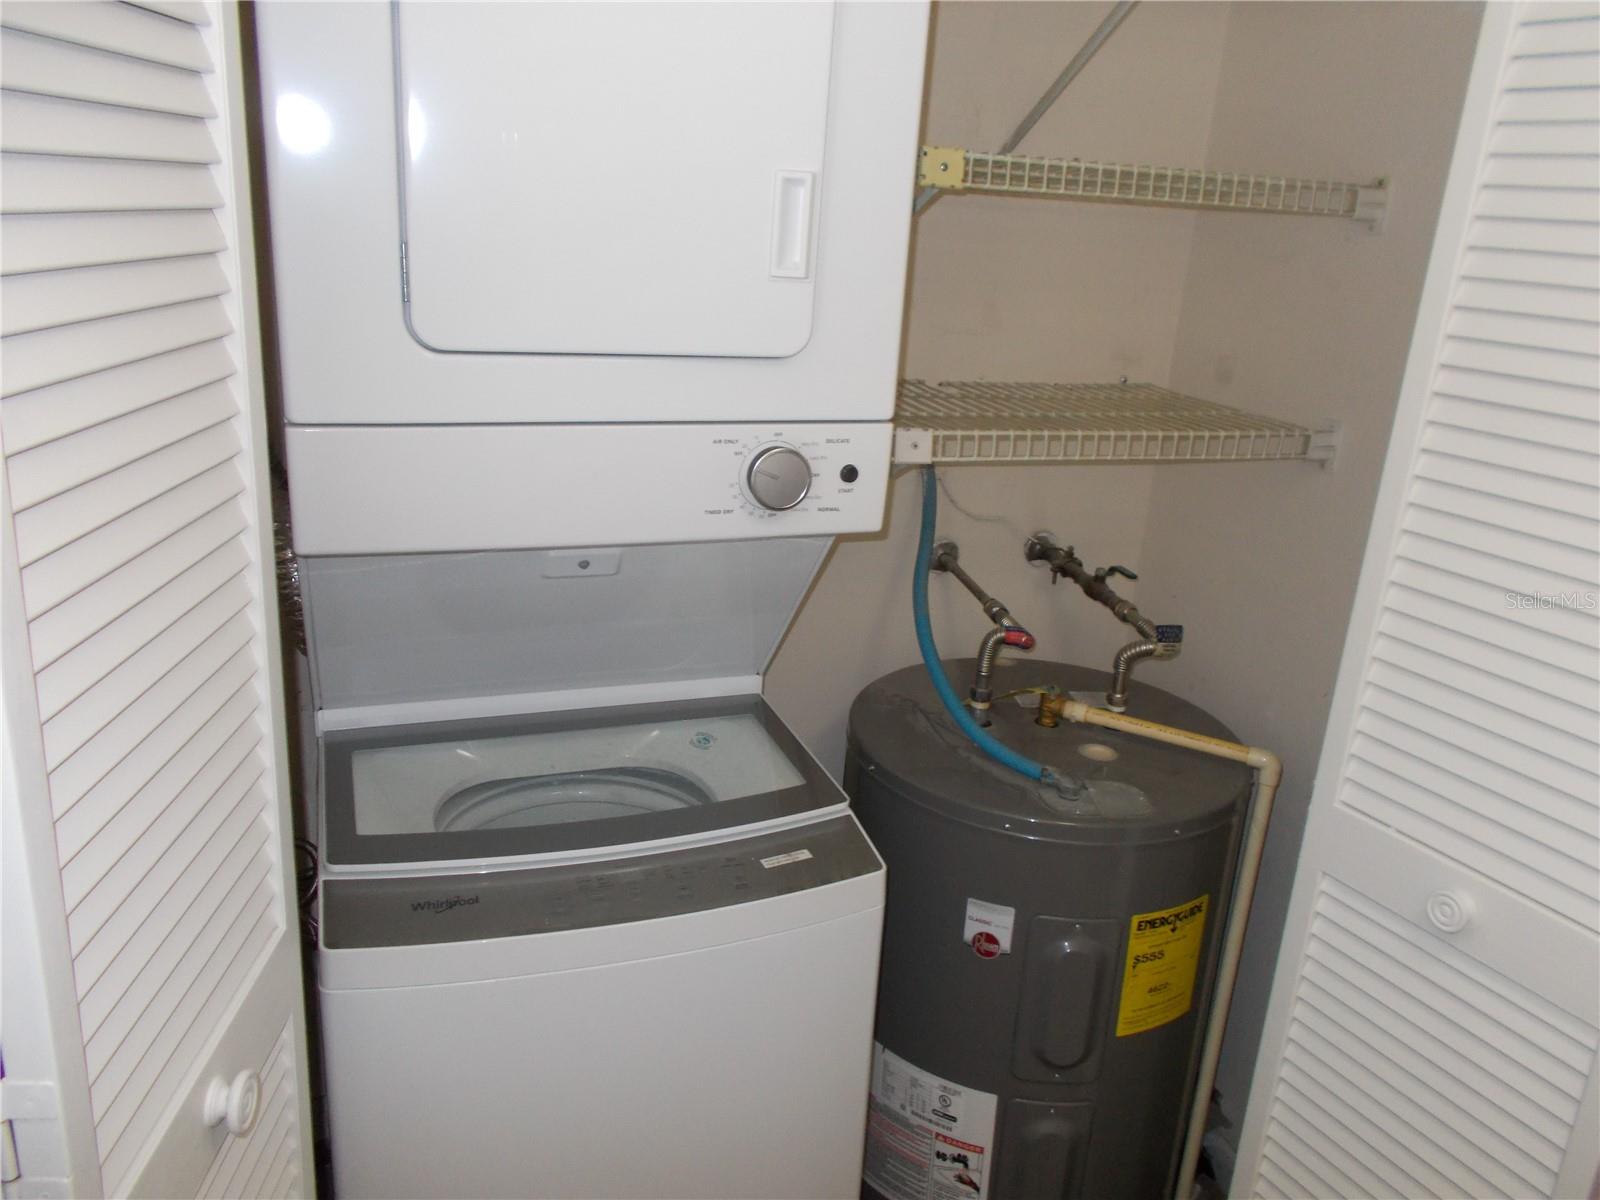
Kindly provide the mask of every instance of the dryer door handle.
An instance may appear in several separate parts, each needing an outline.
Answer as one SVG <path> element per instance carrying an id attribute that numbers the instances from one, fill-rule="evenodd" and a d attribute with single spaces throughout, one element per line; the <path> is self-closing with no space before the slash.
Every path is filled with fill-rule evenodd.
<path id="1" fill-rule="evenodd" d="M 776 173 L 775 182 L 773 222 L 769 273 L 773 278 L 808 279 L 811 274 L 812 211 L 816 177 L 815 172 L 783 170 Z"/>

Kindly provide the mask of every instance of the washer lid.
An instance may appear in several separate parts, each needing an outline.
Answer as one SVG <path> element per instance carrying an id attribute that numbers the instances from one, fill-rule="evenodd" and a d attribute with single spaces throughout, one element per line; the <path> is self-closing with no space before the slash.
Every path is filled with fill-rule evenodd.
<path id="1" fill-rule="evenodd" d="M 832 542 L 824 537 L 605 548 L 307 558 L 300 561 L 314 704 L 318 710 L 353 711 L 438 702 L 758 676 L 762 673 Z M 393 715 L 349 724 L 388 724 L 407 718 Z"/>
<path id="2" fill-rule="evenodd" d="M 758 696 L 726 698 L 332 732 L 323 736 L 324 862 L 330 867 L 496 860 L 650 842 L 751 824 L 843 804 L 844 796 Z"/>

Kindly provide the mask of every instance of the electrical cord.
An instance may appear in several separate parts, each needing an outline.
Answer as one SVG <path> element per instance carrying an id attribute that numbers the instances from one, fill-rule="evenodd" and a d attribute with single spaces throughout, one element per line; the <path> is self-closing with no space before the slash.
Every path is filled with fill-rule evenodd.
<path id="1" fill-rule="evenodd" d="M 1021 541 L 1025 542 L 1032 535 L 1002 515 L 994 514 L 985 515 L 973 512 L 964 507 L 955 496 L 945 477 L 939 476 L 938 480 L 941 491 L 954 509 L 970 520 L 980 523 L 1001 525 L 1016 536 Z"/>
<path id="2" fill-rule="evenodd" d="M 296 836 L 294 842 L 298 903 L 303 926 L 312 943 L 316 942 L 318 931 L 315 902 L 318 894 L 318 877 L 319 855 L 317 844 L 308 838 Z"/>

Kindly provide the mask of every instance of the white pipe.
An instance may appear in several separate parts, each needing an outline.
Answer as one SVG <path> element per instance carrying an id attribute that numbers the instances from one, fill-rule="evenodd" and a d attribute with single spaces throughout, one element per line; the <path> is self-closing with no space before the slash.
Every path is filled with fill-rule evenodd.
<path id="1" fill-rule="evenodd" d="M 1199 1158 L 1209 1105 L 1254 889 L 1259 872 L 1267 828 L 1282 769 L 1280 759 L 1270 751 L 1199 734 L 1094 707 L 1068 699 L 1060 705 L 1061 715 L 1071 721 L 1107 728 L 1245 764 L 1255 771 L 1255 783 L 1234 894 L 1224 935 L 1216 985 L 1202 1049 L 1201 1060 L 1173 1200 L 1188 1200 Z"/>

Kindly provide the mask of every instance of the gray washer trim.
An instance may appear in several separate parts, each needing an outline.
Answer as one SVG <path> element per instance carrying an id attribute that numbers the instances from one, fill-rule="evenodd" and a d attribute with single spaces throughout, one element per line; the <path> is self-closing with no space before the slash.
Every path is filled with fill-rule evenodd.
<path id="1" fill-rule="evenodd" d="M 335 950 L 437 944 L 608 926 L 709 910 L 801 892 L 877 872 L 883 867 L 873 848 L 847 815 L 794 828 L 747 838 L 605 862 L 486 872 L 365 879 L 325 879 L 321 886 L 320 930 L 323 949 Z M 807 855 L 768 867 L 761 861 L 805 851 Z"/>

